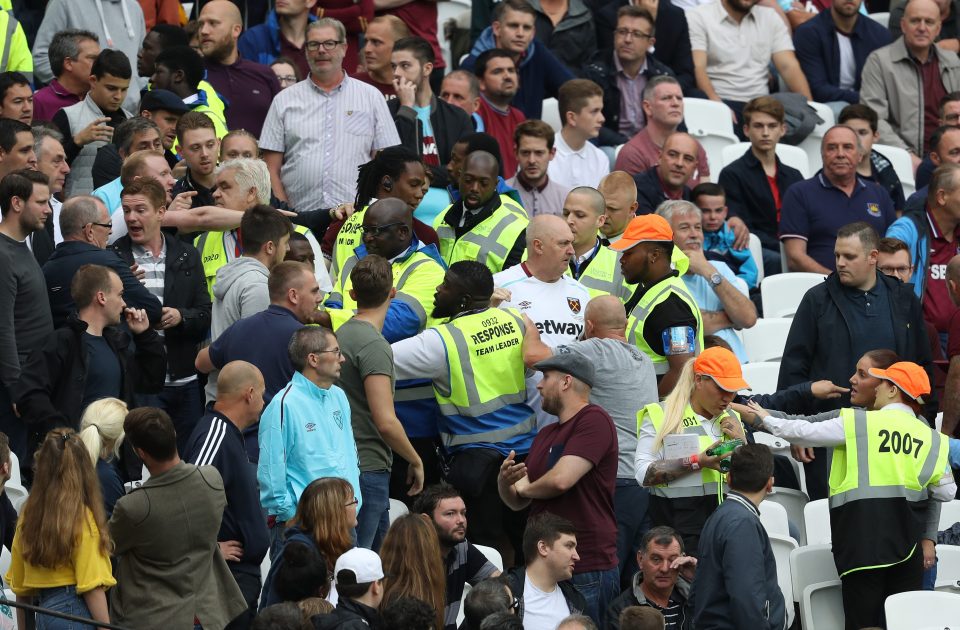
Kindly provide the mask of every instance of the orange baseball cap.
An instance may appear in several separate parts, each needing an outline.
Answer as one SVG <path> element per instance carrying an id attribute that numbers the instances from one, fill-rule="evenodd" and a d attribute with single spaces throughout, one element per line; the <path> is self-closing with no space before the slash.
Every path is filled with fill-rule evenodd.
<path id="1" fill-rule="evenodd" d="M 673 240 L 673 232 L 668 220 L 656 214 L 648 214 L 635 217 L 631 220 L 620 239 L 609 246 L 612 250 L 624 251 L 641 242 L 657 241 L 662 242 L 668 242 Z"/>
<path id="2" fill-rule="evenodd" d="M 711 377 L 720 388 L 728 392 L 736 392 L 742 390 L 750 390 L 749 386 L 743 378 L 741 366 L 736 356 L 730 351 L 721 347 L 713 347 L 705 350 L 694 360 L 694 373 Z"/>
<path id="3" fill-rule="evenodd" d="M 924 403 L 922 396 L 930 394 L 931 390 L 929 378 L 925 370 L 920 366 L 912 362 L 897 362 L 886 369 L 872 368 L 867 371 L 870 375 L 891 382 L 906 394 L 920 404 Z"/>

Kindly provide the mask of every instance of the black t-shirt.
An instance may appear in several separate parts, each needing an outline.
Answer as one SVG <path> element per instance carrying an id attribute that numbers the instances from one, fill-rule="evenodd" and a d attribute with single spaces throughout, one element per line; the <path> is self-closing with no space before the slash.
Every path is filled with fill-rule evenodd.
<path id="1" fill-rule="evenodd" d="M 87 374 L 82 403 L 83 408 L 97 400 L 108 397 L 121 398 L 121 386 L 122 378 L 120 364 L 116 355 L 105 339 L 101 336 L 97 336 L 84 332 L 83 337 L 87 352 Z"/>

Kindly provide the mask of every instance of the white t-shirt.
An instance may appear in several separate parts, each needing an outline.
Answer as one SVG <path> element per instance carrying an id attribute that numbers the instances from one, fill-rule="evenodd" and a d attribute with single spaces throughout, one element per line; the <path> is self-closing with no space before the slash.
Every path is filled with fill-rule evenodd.
<path id="1" fill-rule="evenodd" d="M 569 608 L 558 585 L 551 593 L 541 592 L 530 580 L 526 573 L 524 577 L 523 610 L 523 624 L 524 630 L 555 630 L 561 621 L 570 614 Z"/>
<path id="2" fill-rule="evenodd" d="M 543 342 L 552 347 L 577 341 L 583 333 L 585 308 L 590 298 L 588 290 L 576 280 L 566 275 L 556 282 L 548 283 L 541 281 L 529 274 L 525 264 L 521 263 L 494 275 L 495 286 L 511 291 L 511 299 L 502 303 L 503 308 L 513 307 L 529 317 L 537 326 Z M 527 402 L 536 413 L 538 428 L 557 421 L 557 417 L 542 410 L 541 397 L 536 387 L 543 375 L 535 371 L 527 375 Z"/>
<path id="3" fill-rule="evenodd" d="M 852 90 L 856 84 L 857 74 L 856 63 L 851 41 L 849 37 L 839 32 L 836 33 L 840 58 L 839 71 L 839 88 Z"/>
<path id="4" fill-rule="evenodd" d="M 610 172 L 610 160 L 604 152 L 589 142 L 585 143 L 579 151 L 575 151 L 567 145 L 561 133 L 557 133 L 555 137 L 556 156 L 550 161 L 548 168 L 548 175 L 551 180 L 569 188 L 581 186 L 597 187 L 601 179 Z"/>

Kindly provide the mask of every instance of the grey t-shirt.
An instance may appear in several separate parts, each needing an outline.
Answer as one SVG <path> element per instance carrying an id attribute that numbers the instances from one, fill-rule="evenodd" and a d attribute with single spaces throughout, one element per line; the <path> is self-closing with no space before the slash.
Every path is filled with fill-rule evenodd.
<path id="1" fill-rule="evenodd" d="M 395 376 L 392 350 L 390 345 L 376 328 L 367 322 L 353 318 L 337 329 L 337 337 L 344 359 L 338 384 L 346 394 L 350 405 L 353 431 L 359 456 L 359 467 L 362 472 L 389 470 L 392 463 L 392 453 L 382 438 L 373 421 L 364 387 L 364 379 L 371 375 L 389 375 L 392 389 L 395 382 Z"/>
<path id="2" fill-rule="evenodd" d="M 591 392 L 590 401 L 606 410 L 613 420 L 617 433 L 619 449 L 617 477 L 635 479 L 634 459 L 637 443 L 637 412 L 646 405 L 658 401 L 658 394 L 656 376 L 652 362 L 647 355 L 634 346 L 615 339 L 593 338 L 566 345 L 557 346 L 555 353 L 576 352 L 582 354 L 595 366 L 594 386 Z"/>

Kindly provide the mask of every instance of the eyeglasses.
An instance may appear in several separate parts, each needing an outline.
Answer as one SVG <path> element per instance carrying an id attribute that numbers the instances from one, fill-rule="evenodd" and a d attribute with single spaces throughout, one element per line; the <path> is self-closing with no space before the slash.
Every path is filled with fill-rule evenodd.
<path id="1" fill-rule="evenodd" d="M 345 507 L 349 507 L 353 505 L 358 505 L 359 501 L 357 497 L 354 497 L 352 501 L 344 505 Z"/>
<path id="2" fill-rule="evenodd" d="M 314 40 L 309 40 L 305 42 L 305 49 L 311 52 L 317 52 L 321 47 L 327 51 L 331 51 L 344 42 L 337 40 L 316 41 Z"/>
<path id="3" fill-rule="evenodd" d="M 105 223 L 95 222 L 91 222 L 90 225 L 97 226 L 109 229 L 112 229 L 112 222 Z"/>
<path id="4" fill-rule="evenodd" d="M 893 267 L 886 266 L 877 268 L 882 273 L 886 275 L 892 275 L 901 276 L 909 274 L 913 270 L 913 266 L 909 266 Z"/>
<path id="5" fill-rule="evenodd" d="M 650 39 L 652 36 L 652 34 L 643 32 L 638 30 L 633 30 L 625 28 L 619 28 L 615 30 L 615 34 L 620 37 L 625 38 L 631 37 L 634 39 Z"/>
<path id="6" fill-rule="evenodd" d="M 404 224 L 401 221 L 392 223 L 380 226 L 362 226 L 361 230 L 364 236 L 369 235 L 377 237 L 390 228 Z"/>
<path id="7" fill-rule="evenodd" d="M 282 76 L 278 75 L 277 78 L 280 83 L 296 83 L 297 79 L 296 76 L 290 75 Z"/>
<path id="8" fill-rule="evenodd" d="M 319 350 L 311 352 L 310 354 L 336 353 L 337 356 L 340 357 L 342 356 L 342 352 L 340 348 L 324 350 Z"/>

